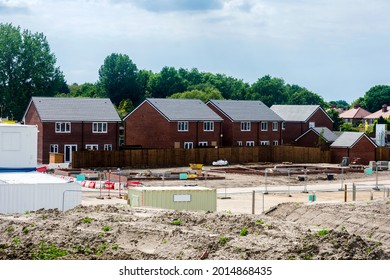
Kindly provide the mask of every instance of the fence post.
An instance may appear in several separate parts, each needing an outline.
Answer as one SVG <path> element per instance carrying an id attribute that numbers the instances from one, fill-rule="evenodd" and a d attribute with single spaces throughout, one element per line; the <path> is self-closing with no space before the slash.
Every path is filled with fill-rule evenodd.
<path id="1" fill-rule="evenodd" d="M 345 184 L 344 187 L 344 202 L 347 202 L 347 184 Z"/>
<path id="2" fill-rule="evenodd" d="M 352 200 L 355 201 L 356 201 L 356 187 L 355 183 L 353 183 L 352 188 L 353 193 L 352 196 Z"/>
<path id="3" fill-rule="evenodd" d="M 373 191 L 371 189 L 370 194 L 370 200 L 373 200 Z"/>
<path id="4" fill-rule="evenodd" d="M 264 206 L 265 202 L 265 196 L 263 191 L 262 196 L 262 213 L 266 212 L 265 211 L 265 204 Z"/>
<path id="5" fill-rule="evenodd" d="M 253 191 L 252 194 L 252 214 L 255 214 L 255 191 Z"/>

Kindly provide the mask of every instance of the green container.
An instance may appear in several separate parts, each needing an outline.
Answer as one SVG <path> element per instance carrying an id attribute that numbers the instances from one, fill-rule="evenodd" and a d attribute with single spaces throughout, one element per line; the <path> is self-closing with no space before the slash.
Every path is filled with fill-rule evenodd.
<path id="1" fill-rule="evenodd" d="M 366 168 L 365 170 L 365 174 L 370 175 L 372 175 L 372 168 Z"/>
<path id="2" fill-rule="evenodd" d="M 79 174 L 81 175 L 77 175 L 76 180 L 77 181 L 84 181 L 85 179 L 85 175 Z"/>
<path id="3" fill-rule="evenodd" d="M 187 180 L 188 178 L 188 177 L 187 173 L 180 173 L 179 175 L 179 179 L 182 180 Z"/>
<path id="4" fill-rule="evenodd" d="M 309 201 L 312 202 L 316 201 L 316 196 L 314 193 L 313 195 L 309 195 Z"/>
<path id="5" fill-rule="evenodd" d="M 216 206 L 217 200 L 216 189 L 212 189 L 201 187 L 136 187 L 128 189 L 128 204 L 132 207 L 147 207 L 167 209 L 197 211 L 216 211 Z"/>

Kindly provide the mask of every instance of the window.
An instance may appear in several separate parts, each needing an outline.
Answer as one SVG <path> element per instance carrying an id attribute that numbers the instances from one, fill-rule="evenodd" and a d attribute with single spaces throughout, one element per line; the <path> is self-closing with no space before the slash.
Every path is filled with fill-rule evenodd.
<path id="1" fill-rule="evenodd" d="M 193 142 L 184 142 L 184 149 L 192 149 L 193 147 Z"/>
<path id="2" fill-rule="evenodd" d="M 86 150 L 98 150 L 98 145 L 96 144 L 86 144 L 85 147 Z"/>
<path id="3" fill-rule="evenodd" d="M 282 122 L 282 130 L 285 130 L 286 128 L 286 123 L 284 122 Z"/>
<path id="4" fill-rule="evenodd" d="M 107 123 L 105 122 L 94 122 L 92 125 L 92 132 L 95 133 L 107 133 Z"/>
<path id="5" fill-rule="evenodd" d="M 56 122 L 55 129 L 56 133 L 69 133 L 71 130 L 71 123 L 69 122 Z"/>
<path id="6" fill-rule="evenodd" d="M 309 128 L 314 128 L 315 126 L 315 122 L 309 122 Z"/>
<path id="7" fill-rule="evenodd" d="M 183 122 L 178 122 L 178 131 L 188 131 L 188 121 L 181 121 Z"/>
<path id="8" fill-rule="evenodd" d="M 266 146 L 270 145 L 270 141 L 260 141 L 260 145 L 265 146 Z"/>
<path id="9" fill-rule="evenodd" d="M 273 122 L 272 125 L 272 130 L 274 131 L 278 131 L 278 122 Z"/>
<path id="10" fill-rule="evenodd" d="M 261 122 L 261 131 L 268 131 L 268 122 Z"/>
<path id="11" fill-rule="evenodd" d="M 208 146 L 208 142 L 204 141 L 203 142 L 199 142 L 198 145 L 200 147 L 207 147 Z"/>
<path id="12" fill-rule="evenodd" d="M 278 140 L 273 140 L 273 144 L 274 146 L 278 146 L 279 144 Z"/>
<path id="13" fill-rule="evenodd" d="M 58 144 L 51 144 L 50 147 L 50 153 L 58 153 Z"/>
<path id="14" fill-rule="evenodd" d="M 243 142 L 241 141 L 237 141 L 237 145 L 239 146 L 243 146 Z"/>
<path id="15" fill-rule="evenodd" d="M 208 121 L 204 122 L 204 131 L 214 131 L 214 122 L 212 121 Z"/>
<path id="16" fill-rule="evenodd" d="M 241 131 L 250 131 L 251 129 L 251 123 L 249 122 L 241 122 Z"/>
<path id="17" fill-rule="evenodd" d="M 112 144 L 104 144 L 104 150 L 107 151 L 111 151 L 112 149 Z"/>
<path id="18" fill-rule="evenodd" d="M 246 146 L 254 146 L 254 141 L 246 141 Z"/>

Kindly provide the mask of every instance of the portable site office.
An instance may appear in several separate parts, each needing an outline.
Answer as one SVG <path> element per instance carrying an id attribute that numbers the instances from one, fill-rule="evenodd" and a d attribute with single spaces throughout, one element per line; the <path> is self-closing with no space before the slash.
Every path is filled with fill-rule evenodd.
<path id="1" fill-rule="evenodd" d="M 216 211 L 216 190 L 202 187 L 135 187 L 128 190 L 128 204 L 132 207 L 147 207 L 179 210 L 200 211 Z"/>

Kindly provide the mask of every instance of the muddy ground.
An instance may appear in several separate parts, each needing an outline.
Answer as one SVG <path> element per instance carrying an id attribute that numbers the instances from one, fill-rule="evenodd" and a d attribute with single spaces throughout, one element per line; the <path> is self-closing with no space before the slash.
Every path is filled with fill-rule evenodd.
<path id="1" fill-rule="evenodd" d="M 83 205 L 63 213 L 56 210 L 43 210 L 22 214 L 0 214 L 0 259 L 141 259 L 149 260 L 158 259 L 164 260 L 183 259 L 187 260 L 210 259 L 228 260 L 255 259 L 365 259 L 390 259 L 390 199 L 381 197 L 372 201 L 310 203 L 293 201 L 276 204 L 261 215 L 243 214 L 236 210 L 234 204 L 229 205 L 229 210 L 219 208 L 216 213 L 177 211 L 156 209 L 130 208 L 120 199 L 104 200 L 83 200 Z M 227 174 L 225 180 L 207 182 L 209 187 L 223 188 L 246 187 L 258 186 L 260 178 L 255 176 Z M 288 184 L 303 184 L 293 179 L 281 178 L 269 181 L 274 185 L 281 185 L 284 180 Z M 351 174 L 346 176 L 345 180 L 365 181 L 364 175 Z M 323 183 L 323 179 L 311 176 L 310 181 L 314 183 Z M 380 181 L 388 178 L 388 173 L 381 173 Z M 177 181 L 163 184 L 177 184 Z M 238 199 L 235 204 L 242 204 Z"/>

